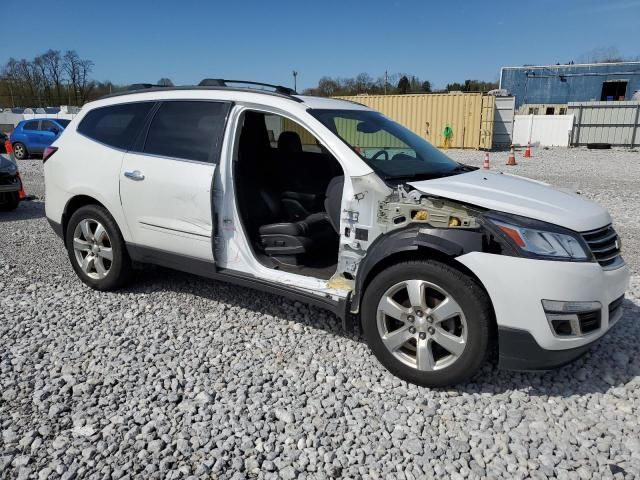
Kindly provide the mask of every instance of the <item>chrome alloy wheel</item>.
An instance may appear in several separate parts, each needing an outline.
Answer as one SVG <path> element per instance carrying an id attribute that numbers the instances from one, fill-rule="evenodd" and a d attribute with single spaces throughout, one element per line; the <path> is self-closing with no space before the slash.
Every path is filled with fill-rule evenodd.
<path id="1" fill-rule="evenodd" d="M 399 360 L 405 364 L 421 371 L 433 371 L 448 367 L 457 361 L 464 351 L 467 343 L 467 322 L 461 307 L 444 289 L 432 283 L 422 280 L 407 280 L 394 285 L 385 292 L 377 307 L 377 325 L 379 334 L 385 347 Z"/>
<path id="2" fill-rule="evenodd" d="M 107 232 L 101 223 L 93 219 L 86 218 L 80 221 L 74 230 L 73 241 L 73 245 L 75 257 L 83 272 L 91 278 L 99 280 L 107 276 L 111 267 L 113 259 L 113 255 L 112 246 Z"/>

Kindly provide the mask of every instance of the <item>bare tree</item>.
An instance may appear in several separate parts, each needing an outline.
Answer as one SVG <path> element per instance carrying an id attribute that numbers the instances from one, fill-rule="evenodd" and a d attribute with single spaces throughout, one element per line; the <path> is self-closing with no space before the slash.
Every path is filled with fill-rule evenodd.
<path id="1" fill-rule="evenodd" d="M 84 59 L 79 61 L 78 66 L 78 94 L 80 98 L 80 104 L 84 104 L 87 100 L 88 94 L 94 87 L 96 83 L 90 80 L 90 74 L 93 68 L 94 64 L 91 60 Z"/>
<path id="2" fill-rule="evenodd" d="M 34 58 L 32 63 L 32 67 L 36 80 L 38 83 L 38 89 L 42 91 L 42 97 L 47 105 L 52 105 L 51 91 L 49 81 L 45 64 L 42 56 L 38 56 Z"/>
<path id="3" fill-rule="evenodd" d="M 48 51 L 41 55 L 42 60 L 44 63 L 51 87 L 55 92 L 53 103 L 61 103 L 63 100 L 63 75 L 64 75 L 61 55 L 60 51 L 49 49 Z"/>
<path id="4" fill-rule="evenodd" d="M 610 46 L 608 47 L 602 47 L 596 48 L 580 56 L 578 60 L 581 63 L 618 63 L 626 61 L 615 46 Z"/>
<path id="5" fill-rule="evenodd" d="M 75 50 L 69 50 L 65 52 L 63 59 L 63 69 L 65 73 L 68 84 L 68 103 L 72 105 L 72 99 L 74 104 L 78 104 L 78 92 L 79 72 L 81 59 Z"/>
<path id="6" fill-rule="evenodd" d="M 96 85 L 91 79 L 91 73 L 94 65 L 92 61 L 81 58 L 74 50 L 66 51 L 63 57 L 59 51 L 51 49 L 31 60 L 10 58 L 0 69 L 0 106 L 42 106 L 66 103 L 79 105 L 87 101 Z"/>
<path id="7" fill-rule="evenodd" d="M 164 77 L 159 80 L 158 79 L 157 85 L 161 86 L 170 87 L 174 86 L 174 83 L 168 78 L 164 78 Z"/>

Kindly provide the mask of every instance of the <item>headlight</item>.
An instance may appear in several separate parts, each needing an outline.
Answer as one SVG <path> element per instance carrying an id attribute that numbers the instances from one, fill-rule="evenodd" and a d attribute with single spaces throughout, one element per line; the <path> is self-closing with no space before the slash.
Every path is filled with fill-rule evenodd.
<path id="1" fill-rule="evenodd" d="M 578 236 L 567 233 L 563 233 L 543 230 L 511 224 L 491 218 L 491 222 L 497 226 L 520 250 L 536 257 L 545 257 L 570 260 L 583 261 L 587 261 L 591 260 L 591 253 Z"/>

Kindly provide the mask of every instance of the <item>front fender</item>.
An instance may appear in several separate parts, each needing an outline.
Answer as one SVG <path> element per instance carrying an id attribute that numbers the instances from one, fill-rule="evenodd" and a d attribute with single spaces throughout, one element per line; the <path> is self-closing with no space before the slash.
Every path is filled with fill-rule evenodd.
<path id="1" fill-rule="evenodd" d="M 453 258 L 475 251 L 483 251 L 483 244 L 484 233 L 480 230 L 434 228 L 422 226 L 410 225 L 408 227 L 382 235 L 373 242 L 359 266 L 351 299 L 350 312 L 356 315 L 359 311 L 362 293 L 368 283 L 370 274 L 380 262 L 388 260 L 392 256 L 422 249 L 426 251 L 435 251 L 448 257 Z"/>

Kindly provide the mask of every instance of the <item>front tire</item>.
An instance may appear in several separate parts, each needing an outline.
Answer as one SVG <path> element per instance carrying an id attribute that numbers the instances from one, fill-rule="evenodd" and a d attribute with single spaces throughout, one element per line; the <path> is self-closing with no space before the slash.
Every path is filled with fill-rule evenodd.
<path id="1" fill-rule="evenodd" d="M 65 239 L 69 258 L 76 273 L 83 282 L 92 288 L 103 291 L 109 291 L 117 289 L 124 285 L 129 279 L 131 274 L 131 262 L 121 233 L 116 223 L 106 209 L 97 205 L 87 205 L 74 212 L 69 221 L 66 230 Z"/>
<path id="2" fill-rule="evenodd" d="M 464 382 L 477 372 L 486 359 L 489 345 L 492 317 L 492 309 L 487 295 L 475 280 L 461 272 L 443 263 L 431 260 L 400 262 L 379 273 L 371 282 L 365 292 L 361 309 L 363 330 L 369 346 L 376 357 L 391 373 L 409 382 L 426 387 L 445 387 Z"/>
<path id="3" fill-rule="evenodd" d="M 19 142 L 17 142 L 13 144 L 14 155 L 17 160 L 23 160 L 27 158 L 28 158 L 28 152 L 26 147 L 23 143 Z"/>

